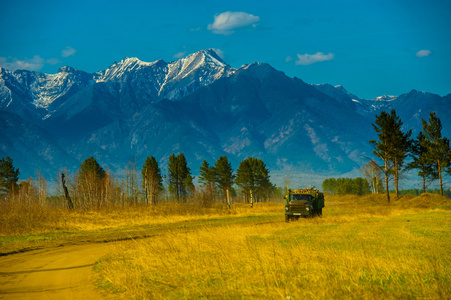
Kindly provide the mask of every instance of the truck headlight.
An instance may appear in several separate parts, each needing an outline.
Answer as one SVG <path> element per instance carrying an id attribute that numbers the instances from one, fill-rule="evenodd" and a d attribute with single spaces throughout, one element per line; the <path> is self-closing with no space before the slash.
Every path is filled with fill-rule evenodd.
<path id="1" fill-rule="evenodd" d="M 306 211 L 309 211 L 309 207 L 306 207 Z"/>
<path id="2" fill-rule="evenodd" d="M 290 209 L 287 207 L 285 207 L 285 210 L 288 211 Z"/>

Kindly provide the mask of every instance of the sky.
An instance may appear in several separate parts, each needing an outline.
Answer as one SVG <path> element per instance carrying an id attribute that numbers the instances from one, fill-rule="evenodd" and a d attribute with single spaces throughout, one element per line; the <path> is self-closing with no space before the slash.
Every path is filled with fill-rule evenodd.
<path id="1" fill-rule="evenodd" d="M 162 59 L 168 62 L 173 61 L 202 49 L 215 49 L 225 62 L 235 68 L 255 62 L 267 63 L 291 77 L 297 77 L 310 84 L 328 83 L 334 85 L 341 85 L 350 92 L 361 98 L 371 99 L 383 95 L 400 95 L 415 89 L 445 96 L 451 92 L 451 0 L 371 0 L 345 1 L 331 0 L 225 1 L 181 0 L 115 1 L 80 0 L 74 1 L 54 0 L 0 0 L 0 66 L 9 70 L 24 69 L 53 74 L 62 66 L 69 66 L 88 72 L 101 71 L 125 57 L 137 57 L 147 63 Z"/>

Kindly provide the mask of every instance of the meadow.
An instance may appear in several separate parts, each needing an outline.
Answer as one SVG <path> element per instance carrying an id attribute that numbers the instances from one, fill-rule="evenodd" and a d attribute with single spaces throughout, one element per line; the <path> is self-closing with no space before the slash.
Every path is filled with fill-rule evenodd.
<path id="1" fill-rule="evenodd" d="M 154 206 L 108 208 L 97 211 L 68 210 L 57 208 L 10 205 L 3 204 L 0 216 L 0 254 L 71 244 L 112 241 L 110 254 L 101 258 L 94 268 L 97 285 L 105 296 L 112 299 L 198 299 L 209 298 L 232 299 L 395 299 L 446 299 L 451 297 L 451 204 L 448 198 L 432 194 L 425 194 L 418 196 L 406 195 L 388 205 L 383 195 L 353 196 L 327 196 L 322 218 L 310 218 L 288 223 L 284 223 L 283 202 L 256 203 L 253 208 L 243 203 L 236 203 L 229 209 L 225 205 L 217 204 L 210 208 L 201 208 L 195 205 L 164 203 Z"/>
<path id="2" fill-rule="evenodd" d="M 282 213 L 283 204 L 276 206 L 260 202 L 255 206 L 263 212 L 258 218 L 248 209 L 249 218 L 229 217 L 216 217 L 214 226 L 208 223 L 194 228 L 175 228 L 149 238 L 120 244 L 107 256 L 102 258 L 95 268 L 98 273 L 98 284 L 111 298 L 134 299 L 200 299 L 204 298 L 237 299 L 412 299 L 445 299 L 451 297 L 451 217 L 449 200 L 435 195 L 424 194 L 418 197 L 405 196 L 388 206 L 380 196 L 358 197 L 354 196 L 328 197 L 322 218 L 305 219 L 285 224 Z"/>

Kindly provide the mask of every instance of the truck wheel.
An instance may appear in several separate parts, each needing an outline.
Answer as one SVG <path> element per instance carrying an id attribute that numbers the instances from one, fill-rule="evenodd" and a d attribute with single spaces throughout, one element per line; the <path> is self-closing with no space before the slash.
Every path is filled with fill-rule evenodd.
<path id="1" fill-rule="evenodd" d="M 319 208 L 318 216 L 319 215 L 321 218 L 322 216 L 322 208 Z"/>
<path id="2" fill-rule="evenodd" d="M 290 216 L 289 215 L 285 215 L 285 222 L 289 223 L 290 221 Z"/>

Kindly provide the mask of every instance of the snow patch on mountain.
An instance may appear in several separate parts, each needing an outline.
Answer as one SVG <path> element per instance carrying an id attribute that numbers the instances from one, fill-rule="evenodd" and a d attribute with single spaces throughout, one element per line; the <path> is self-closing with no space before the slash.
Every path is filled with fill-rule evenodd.
<path id="1" fill-rule="evenodd" d="M 107 69 L 103 71 L 95 73 L 95 78 L 96 82 L 121 81 L 127 74 L 131 72 L 135 72 L 145 68 L 152 67 L 160 62 L 160 60 L 153 62 L 146 62 L 142 61 L 135 57 L 130 58 L 126 57 L 118 63 L 115 63 Z"/>
<path id="2" fill-rule="evenodd" d="M 318 157 L 327 162 L 330 162 L 331 158 L 328 154 L 328 149 L 327 144 L 323 143 L 321 143 L 320 139 L 315 130 L 307 123 L 305 125 L 304 123 L 304 128 L 307 132 L 307 134 L 310 138 L 311 142 L 313 146 L 313 150 Z"/>

